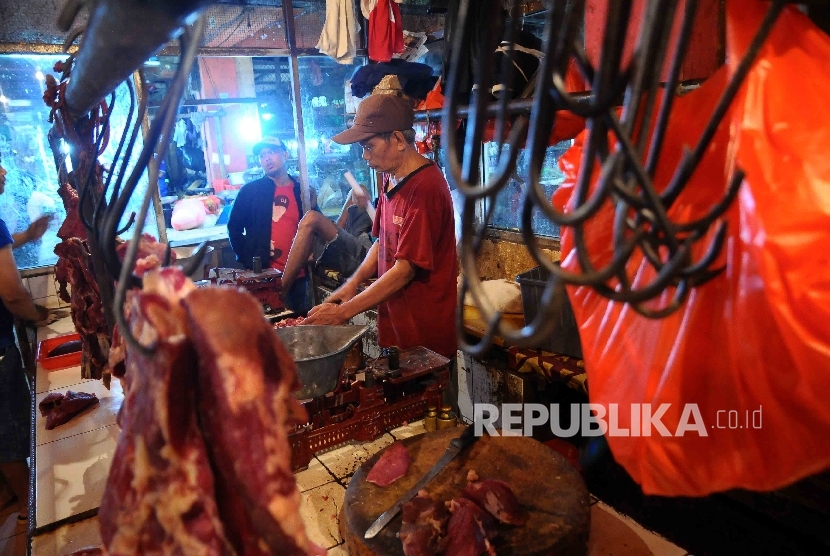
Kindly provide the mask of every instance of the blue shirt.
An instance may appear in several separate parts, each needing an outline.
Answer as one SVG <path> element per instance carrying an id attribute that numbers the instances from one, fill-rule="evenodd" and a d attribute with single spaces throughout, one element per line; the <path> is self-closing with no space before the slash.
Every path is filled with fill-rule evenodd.
<path id="1" fill-rule="evenodd" d="M 0 349 L 14 345 L 14 337 L 13 330 L 14 318 L 12 314 L 6 307 L 0 298 Z M 13 244 L 13 238 L 4 221 L 0 218 L 0 249 Z"/>

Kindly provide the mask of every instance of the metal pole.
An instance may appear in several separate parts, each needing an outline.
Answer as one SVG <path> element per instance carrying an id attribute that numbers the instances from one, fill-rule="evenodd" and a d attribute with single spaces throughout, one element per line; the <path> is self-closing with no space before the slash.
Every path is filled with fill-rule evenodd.
<path id="1" fill-rule="evenodd" d="M 303 112 L 299 79 L 298 58 L 296 52 L 296 40 L 293 7 L 293 0 L 283 0 L 283 6 L 286 28 L 286 36 L 291 52 L 290 62 L 294 120 L 298 143 L 298 160 L 303 207 L 305 212 L 311 209 L 311 201 L 309 183 L 309 176 L 305 145 L 304 125 L 302 117 Z"/>

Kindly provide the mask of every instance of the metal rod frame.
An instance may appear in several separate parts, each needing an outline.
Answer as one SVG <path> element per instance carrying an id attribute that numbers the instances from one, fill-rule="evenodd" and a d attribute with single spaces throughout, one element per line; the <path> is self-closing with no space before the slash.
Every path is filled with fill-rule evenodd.
<path id="1" fill-rule="evenodd" d="M 465 197 L 460 255 L 463 277 L 459 300 L 469 292 L 488 326 L 480 342 L 469 344 L 463 332 L 463 314 L 458 315 L 459 345 L 469 353 L 480 354 L 487 350 L 494 333 L 513 345 L 537 345 L 552 332 L 554 297 L 561 294 L 561 283 L 588 286 L 612 301 L 629 304 L 636 312 L 648 318 L 663 318 L 681 307 L 691 289 L 709 281 L 724 269 L 714 267 L 724 244 L 727 222 L 721 218 L 736 197 L 744 175 L 737 168 L 724 188 L 725 194 L 704 217 L 692 222 L 674 222 L 667 213 L 692 176 L 786 1 L 773 0 L 750 46 L 731 77 L 700 138 L 680 161 L 667 187 L 658 193 L 653 182 L 683 62 L 689 47 L 698 1 L 688 0 L 682 13 L 680 32 L 674 41 L 669 40 L 677 3 L 672 0 L 650 0 L 641 21 L 632 63 L 621 69 L 623 49 L 631 19 L 632 0 L 610 1 L 597 67 L 592 66 L 579 39 L 579 28 L 585 14 L 585 0 L 547 1 L 542 56 L 536 76 L 536 88 L 528 110 L 527 100 L 488 102 L 486 93 L 494 83 L 506 84 L 514 58 L 512 46 L 500 64 L 495 62 L 493 43 L 506 33 L 515 37 L 519 0 L 511 0 L 507 13 L 499 0 L 461 0 L 442 114 L 442 144 L 447 150 L 447 178 Z M 475 267 L 486 226 L 475 220 L 476 201 L 486 199 L 491 207 L 516 172 L 516 157 L 526 137 L 530 156 L 528 172 L 517 179 L 522 188 L 521 235 L 534 260 L 550 273 L 536 318 L 519 330 L 506 326 L 486 296 Z M 555 210 L 541 184 L 541 174 L 549 138 L 559 111 L 567 110 L 586 119 L 586 135 L 580 167 L 569 212 Z M 572 230 L 579 271 L 566 271 L 542 251 L 533 228 L 538 217 Z M 459 54 L 470 40 L 474 9 L 488 9 L 490 26 L 478 42 L 473 93 L 468 107 L 458 106 Z M 587 246 L 584 225 L 609 203 L 615 209 L 612 262 L 597 269 Z M 496 168 L 482 184 L 478 176 L 486 118 L 494 115 L 499 151 Z M 565 88 L 565 74 L 572 58 L 591 85 L 591 95 L 572 95 Z M 653 280 L 643 285 L 632 276 L 632 256 L 645 261 L 653 270 Z M 467 118 L 466 137 L 460 146 L 454 123 L 461 117 Z M 697 261 L 691 256 L 699 242 L 705 242 L 704 255 Z M 661 71 L 667 59 L 669 70 L 665 83 L 661 83 Z M 660 307 L 657 300 L 668 290 L 670 301 Z M 592 184 L 595 168 L 599 170 L 599 178 Z M 621 94 L 623 98 L 621 111 L 616 107 Z M 506 134 L 508 118 L 514 120 Z"/>

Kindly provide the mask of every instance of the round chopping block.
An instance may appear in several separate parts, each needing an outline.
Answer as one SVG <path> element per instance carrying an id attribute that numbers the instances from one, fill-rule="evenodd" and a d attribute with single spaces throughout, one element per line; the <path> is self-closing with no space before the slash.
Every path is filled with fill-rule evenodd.
<path id="1" fill-rule="evenodd" d="M 558 453 L 528 437 L 492 437 L 485 435 L 466 451 L 457 456 L 425 489 L 433 499 L 447 501 L 462 494 L 468 470 L 474 470 L 481 479 L 492 478 L 503 480 L 509 484 L 523 508 L 529 512 L 529 522 L 523 527 L 498 525 L 498 534 L 492 542 L 498 555 L 586 555 L 590 525 L 590 502 L 587 488 L 578 472 Z M 412 462 L 406 474 L 386 488 L 365 481 L 366 476 L 383 452 L 378 453 L 359 468 L 349 482 L 340 521 L 340 528 L 347 552 L 352 556 L 403 556 L 402 544 L 397 535 L 401 526 L 400 514 L 372 539 L 364 539 L 365 532 L 381 513 L 387 510 L 427 472 L 443 454 L 451 439 L 459 436 L 464 429 L 458 427 L 428 433 L 400 441 L 408 448 Z"/>

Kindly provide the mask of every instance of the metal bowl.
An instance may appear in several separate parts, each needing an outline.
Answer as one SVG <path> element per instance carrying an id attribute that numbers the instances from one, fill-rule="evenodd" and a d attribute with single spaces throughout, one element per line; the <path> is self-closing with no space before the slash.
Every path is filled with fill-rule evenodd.
<path id="1" fill-rule="evenodd" d="M 199 265 L 189 277 L 195 281 L 202 280 L 207 277 L 205 269 L 212 265 L 214 248 L 213 246 L 208 246 Z M 171 248 L 176 255 L 176 261 L 173 263 L 177 266 L 183 266 L 187 265 L 195 254 L 198 246 L 183 246 Z"/>
<path id="2" fill-rule="evenodd" d="M 341 368 L 351 348 L 368 330 L 368 326 L 348 325 L 336 325 L 322 326 L 310 325 L 308 326 L 294 326 L 276 329 L 276 333 L 294 359 L 302 388 L 293 395 L 299 399 L 307 399 L 322 396 L 334 390 L 337 386 Z"/>

